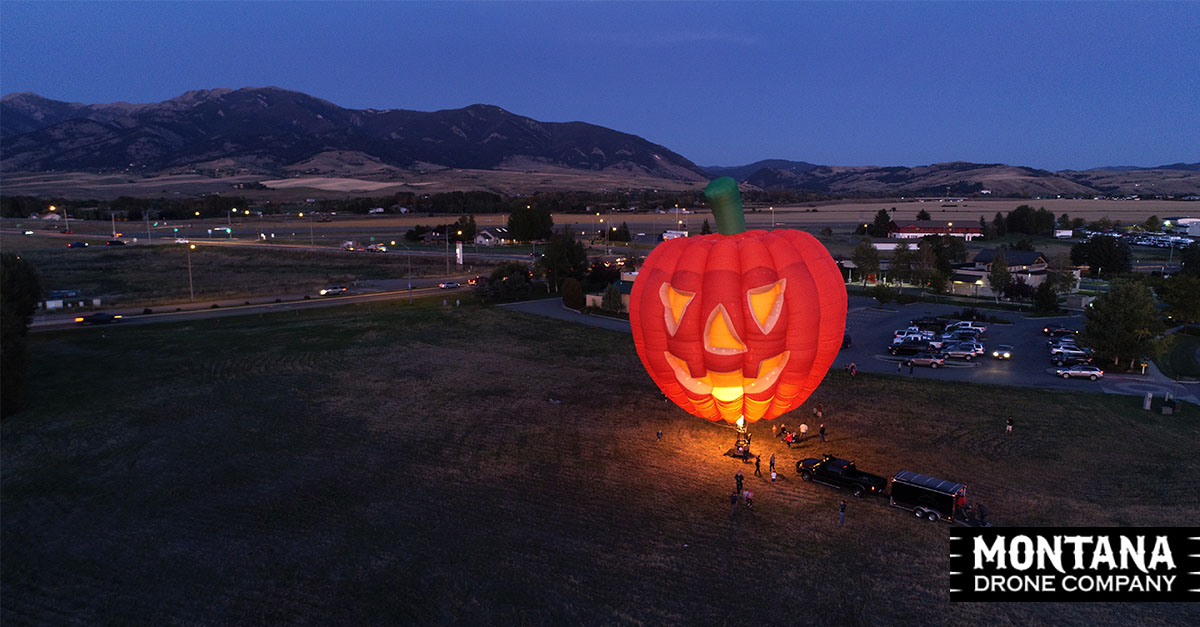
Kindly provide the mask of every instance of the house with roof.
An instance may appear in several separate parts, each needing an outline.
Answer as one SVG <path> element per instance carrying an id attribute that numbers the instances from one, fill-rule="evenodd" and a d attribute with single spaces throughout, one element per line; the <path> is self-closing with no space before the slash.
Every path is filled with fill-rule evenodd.
<path id="1" fill-rule="evenodd" d="M 947 235 L 961 237 L 968 241 L 983 235 L 982 230 L 978 223 L 961 223 L 957 225 L 952 221 L 928 220 L 913 220 L 909 221 L 894 221 L 888 237 L 893 238 L 916 239 L 929 235 Z"/>
<path id="2" fill-rule="evenodd" d="M 994 296 L 989 279 L 998 249 L 986 249 L 979 252 L 970 263 L 954 269 L 950 283 L 952 293 L 975 296 Z M 1003 250 L 1005 263 L 1014 282 L 1020 280 L 1035 288 L 1045 282 L 1048 275 L 1048 260 L 1045 254 L 1037 251 L 1011 250 Z M 1077 268 L 1074 272 L 1074 286 L 1071 291 L 1078 288 L 1080 274 Z"/>
<path id="3" fill-rule="evenodd" d="M 513 243 L 507 227 L 487 227 L 477 231 L 474 241 L 477 244 L 486 246 L 505 245 Z"/>

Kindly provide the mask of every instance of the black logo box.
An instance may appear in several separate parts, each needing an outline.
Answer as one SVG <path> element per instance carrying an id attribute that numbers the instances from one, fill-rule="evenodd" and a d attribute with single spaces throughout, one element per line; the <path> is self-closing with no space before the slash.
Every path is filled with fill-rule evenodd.
<path id="1" fill-rule="evenodd" d="M 1200 602 L 1200 528 L 1106 528 L 956 528 L 951 530 L 950 555 L 950 601 L 1175 601 Z"/>

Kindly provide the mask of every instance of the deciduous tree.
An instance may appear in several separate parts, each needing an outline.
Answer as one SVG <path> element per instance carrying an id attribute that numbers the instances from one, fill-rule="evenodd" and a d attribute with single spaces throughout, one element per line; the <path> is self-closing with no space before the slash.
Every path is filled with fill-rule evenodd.
<path id="1" fill-rule="evenodd" d="M 0 254 L 0 417 L 6 417 L 24 408 L 29 355 L 26 335 L 41 295 L 40 281 L 37 272 L 28 261 L 12 253 Z"/>
<path id="2" fill-rule="evenodd" d="M 868 275 L 874 274 L 878 274 L 880 267 L 880 259 L 879 252 L 872 244 L 870 238 L 863 238 L 860 242 L 853 250 L 851 254 L 851 259 L 858 268 L 864 287 Z"/>
<path id="3" fill-rule="evenodd" d="M 1149 289 L 1140 282 L 1118 280 L 1111 284 L 1108 291 L 1099 295 L 1086 310 L 1083 341 L 1094 348 L 1099 358 L 1117 366 L 1127 362 L 1129 368 L 1133 368 L 1137 360 L 1148 353 L 1155 352 L 1154 339 L 1162 329 Z"/>
<path id="4" fill-rule="evenodd" d="M 1012 281 L 1011 271 L 1009 271 L 1003 250 L 997 250 L 992 260 L 989 275 L 989 281 L 997 303 L 999 302 L 1000 295 L 1008 289 Z"/>
<path id="5" fill-rule="evenodd" d="M 567 278 L 581 279 L 587 269 L 587 256 L 585 248 L 582 243 L 575 240 L 573 229 L 564 229 L 563 232 L 556 233 L 550 238 L 543 255 L 539 258 L 537 265 L 544 270 L 546 277 L 555 291 L 559 290 L 563 280 Z"/>
<path id="6" fill-rule="evenodd" d="M 1092 276 L 1098 276 L 1101 270 L 1105 271 L 1111 276 L 1130 272 L 1132 268 L 1132 254 L 1128 245 L 1123 241 L 1111 236 L 1097 235 L 1072 247 L 1070 255 L 1073 263 L 1077 265 L 1090 265 Z"/>

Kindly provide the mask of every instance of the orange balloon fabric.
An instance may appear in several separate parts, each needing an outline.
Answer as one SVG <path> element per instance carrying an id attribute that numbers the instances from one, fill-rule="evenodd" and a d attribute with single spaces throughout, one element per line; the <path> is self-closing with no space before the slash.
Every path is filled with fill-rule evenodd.
<path id="1" fill-rule="evenodd" d="M 742 416 L 749 422 L 777 417 L 801 405 L 818 386 L 840 350 L 845 324 L 847 297 L 841 272 L 823 245 L 807 233 L 791 230 L 774 230 L 688 237 L 665 241 L 652 252 L 640 270 L 631 293 L 630 317 L 636 350 L 651 377 L 668 398 L 693 415 L 734 424 Z"/>

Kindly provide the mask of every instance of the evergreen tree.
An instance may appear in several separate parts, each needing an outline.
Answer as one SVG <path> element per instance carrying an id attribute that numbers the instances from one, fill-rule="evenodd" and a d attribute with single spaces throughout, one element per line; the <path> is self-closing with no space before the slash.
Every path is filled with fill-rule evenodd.
<path id="1" fill-rule="evenodd" d="M 996 237 L 1004 237 L 1007 233 L 1007 223 L 1004 217 L 1000 212 L 996 212 L 992 222 L 993 227 Z"/>
<path id="2" fill-rule="evenodd" d="M 707 235 L 712 234 L 712 230 L 708 220 L 706 218 L 703 222 L 700 233 L 702 235 Z"/>
<path id="3" fill-rule="evenodd" d="M 886 238 L 891 233 L 892 223 L 889 213 L 886 209 L 880 209 L 875 216 L 873 224 L 867 227 L 868 236 L 880 238 Z"/>
<path id="4" fill-rule="evenodd" d="M 928 221 L 932 219 L 930 214 L 925 209 L 921 209 L 916 215 L 916 220 L 921 221 Z"/>
<path id="5" fill-rule="evenodd" d="M 606 289 L 603 296 L 601 306 L 604 310 L 616 313 L 621 312 L 624 308 L 622 300 L 622 296 L 617 284 L 614 283 L 609 285 Z"/>

